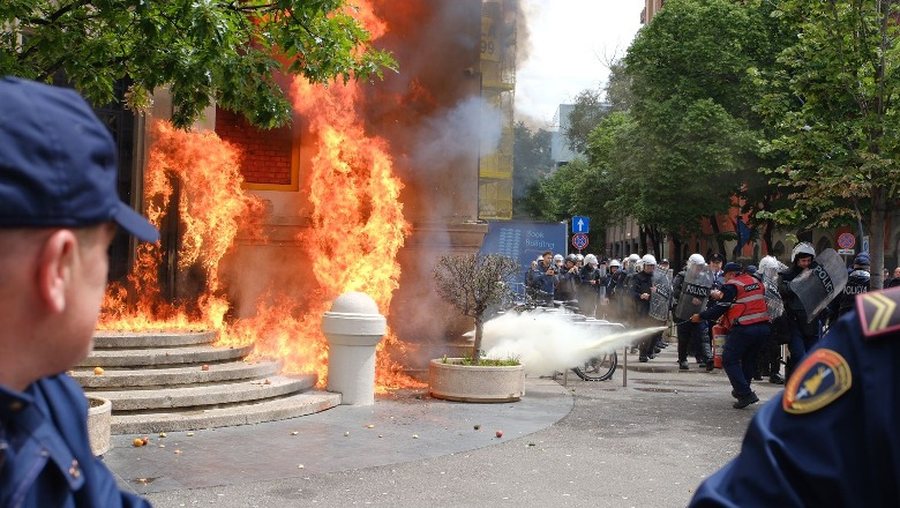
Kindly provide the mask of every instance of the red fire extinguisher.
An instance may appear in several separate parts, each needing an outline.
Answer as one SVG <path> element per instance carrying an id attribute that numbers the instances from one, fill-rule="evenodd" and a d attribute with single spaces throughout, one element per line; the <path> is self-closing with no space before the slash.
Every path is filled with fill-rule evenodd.
<path id="1" fill-rule="evenodd" d="M 722 368 L 722 357 L 728 329 L 724 326 L 717 324 L 712 327 L 713 335 L 713 359 L 715 368 Z"/>

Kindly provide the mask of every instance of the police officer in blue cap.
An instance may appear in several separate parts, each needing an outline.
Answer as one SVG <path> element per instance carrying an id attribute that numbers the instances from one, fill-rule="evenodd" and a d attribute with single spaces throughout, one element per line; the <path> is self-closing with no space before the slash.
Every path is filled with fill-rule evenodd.
<path id="1" fill-rule="evenodd" d="M 158 232 L 150 223 L 117 198 L 116 186 L 116 151 L 110 133 L 76 92 L 16 78 L 0 78 L 0 310 L 0 507 L 94 506 L 98 507 L 149 506 L 145 500 L 119 489 L 111 472 L 92 454 L 87 433 L 87 400 L 81 388 L 65 372 L 88 355 L 107 280 L 108 264 L 107 251 L 117 225 L 145 242 L 158 240 Z"/>
<path id="2" fill-rule="evenodd" d="M 764 297 L 765 289 L 761 281 L 748 274 L 742 274 L 741 264 L 729 261 L 723 268 L 723 284 L 721 290 L 711 290 L 710 297 L 718 301 L 715 306 L 691 317 L 691 322 L 698 323 L 702 320 L 714 320 L 722 318 L 721 323 L 728 331 L 722 358 L 723 367 L 732 385 L 732 396 L 738 400 L 732 404 L 734 408 L 740 409 L 759 401 L 758 396 L 752 391 L 750 386 L 756 367 L 759 352 L 771 331 L 766 303 Z"/>
<path id="3" fill-rule="evenodd" d="M 900 507 L 900 439 L 896 430 L 900 417 L 900 331 L 900 287 L 857 295 L 853 310 L 837 321 L 798 366 L 789 380 L 781 397 L 772 399 L 757 412 L 750 424 L 739 455 L 700 485 L 690 505 L 696 507 L 719 506 L 767 506 L 790 507 L 830 506 Z"/>
<path id="4" fill-rule="evenodd" d="M 854 258 L 853 265 L 849 270 L 848 279 L 843 291 L 836 296 L 829 305 L 830 322 L 834 322 L 853 308 L 856 295 L 868 292 L 870 288 L 870 259 L 867 251 L 859 254 Z"/>

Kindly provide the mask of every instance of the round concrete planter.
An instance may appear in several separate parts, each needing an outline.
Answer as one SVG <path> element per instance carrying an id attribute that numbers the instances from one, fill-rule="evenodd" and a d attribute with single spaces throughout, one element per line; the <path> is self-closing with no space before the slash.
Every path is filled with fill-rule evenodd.
<path id="1" fill-rule="evenodd" d="M 88 395 L 89 406 L 87 427 L 91 448 L 95 456 L 100 456 L 107 452 L 111 447 L 111 401 L 107 399 Z"/>
<path id="2" fill-rule="evenodd" d="M 512 366 L 477 366 L 461 365 L 462 358 L 448 358 L 446 359 L 432 359 L 429 365 L 429 383 L 431 395 L 436 398 L 454 401 L 469 402 L 503 402 L 518 401 L 524 394 L 524 369 L 522 365 Z"/>

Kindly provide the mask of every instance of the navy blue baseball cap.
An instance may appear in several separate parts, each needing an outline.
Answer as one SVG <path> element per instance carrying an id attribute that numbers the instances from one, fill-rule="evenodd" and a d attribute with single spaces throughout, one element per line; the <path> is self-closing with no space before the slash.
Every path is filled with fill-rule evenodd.
<path id="1" fill-rule="evenodd" d="M 742 270 L 742 265 L 736 262 L 729 262 L 722 268 L 723 273 L 732 272 L 740 273 Z"/>
<path id="2" fill-rule="evenodd" d="M 119 198 L 116 190 L 117 170 L 115 145 L 108 130 L 81 96 L 73 90 L 12 77 L 2 77 L 0 81 L 0 228 L 39 227 L 87 227 L 113 221 L 141 240 L 156 242 L 159 238 L 158 230 Z"/>

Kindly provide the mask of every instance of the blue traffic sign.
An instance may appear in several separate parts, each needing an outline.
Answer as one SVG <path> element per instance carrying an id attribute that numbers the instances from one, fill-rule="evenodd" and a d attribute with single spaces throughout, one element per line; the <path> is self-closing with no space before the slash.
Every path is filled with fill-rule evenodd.
<path id="1" fill-rule="evenodd" d="M 590 218 L 584 216 L 572 216 L 572 233 L 589 233 Z"/>

